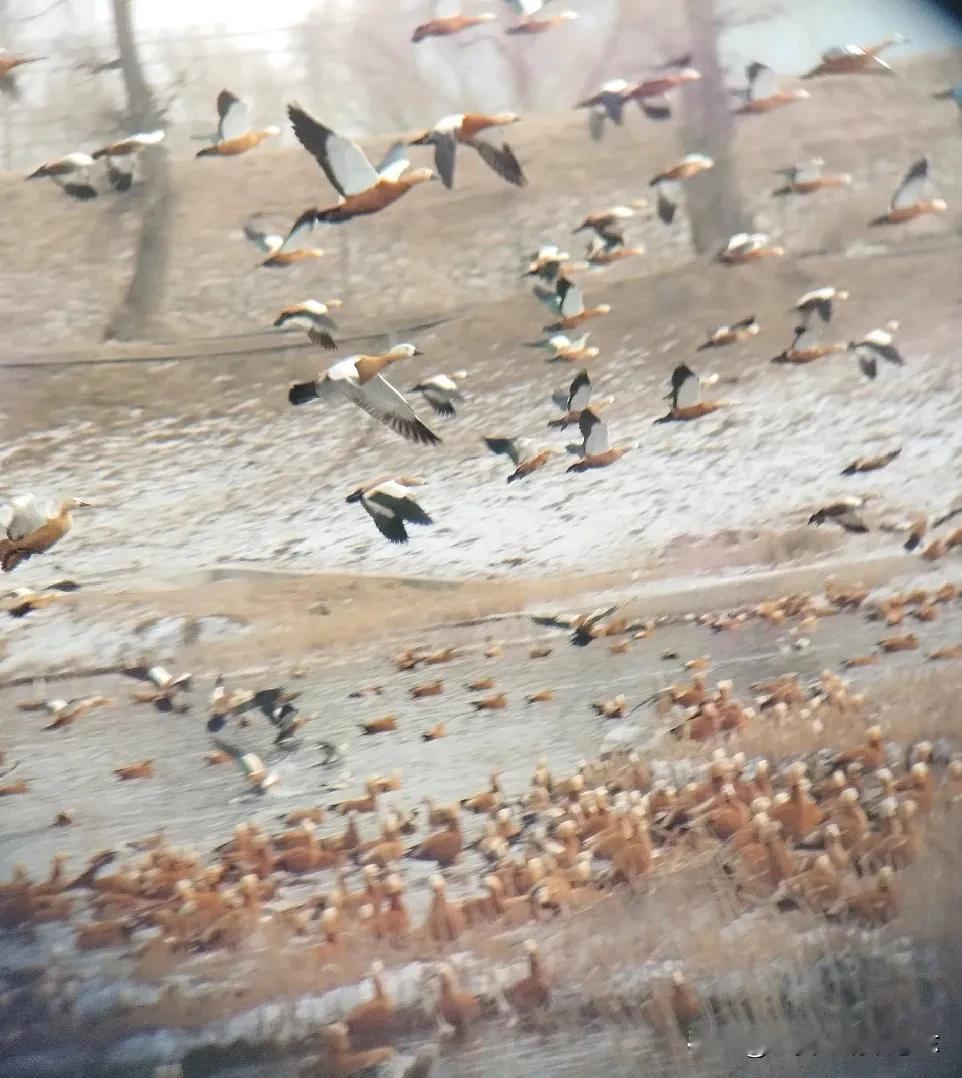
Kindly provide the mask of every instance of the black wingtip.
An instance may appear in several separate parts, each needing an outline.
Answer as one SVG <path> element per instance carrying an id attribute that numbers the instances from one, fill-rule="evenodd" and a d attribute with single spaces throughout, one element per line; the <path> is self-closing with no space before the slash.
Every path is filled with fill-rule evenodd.
<path id="1" fill-rule="evenodd" d="M 288 400 L 291 405 L 301 405 L 317 398 L 316 383 L 312 381 L 303 383 L 296 383 L 291 386 L 288 393 Z"/>

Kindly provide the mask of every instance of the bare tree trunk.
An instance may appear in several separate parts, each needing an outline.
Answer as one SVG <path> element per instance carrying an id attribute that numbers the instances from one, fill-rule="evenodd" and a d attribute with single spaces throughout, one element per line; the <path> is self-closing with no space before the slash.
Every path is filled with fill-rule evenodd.
<path id="1" fill-rule="evenodd" d="M 167 273 L 174 204 L 167 151 L 161 146 L 147 147 L 142 156 L 143 204 L 134 270 L 121 301 L 115 310 L 105 331 L 105 338 L 121 340 L 141 339 L 160 306 Z M 132 16 L 133 0 L 112 0 L 116 36 L 127 96 L 127 122 L 133 130 L 148 131 L 161 125 L 162 116 L 143 72 L 134 34 Z"/>
<path id="2" fill-rule="evenodd" d="M 693 246 L 697 254 L 721 249 L 732 234 L 746 230 L 748 223 L 740 198 L 734 147 L 734 122 L 732 100 L 726 88 L 718 50 L 720 24 L 715 0 L 684 0 L 694 66 L 702 73 L 702 79 L 683 90 L 685 105 L 683 132 L 685 143 L 683 152 L 702 152 L 713 158 L 715 167 L 686 185 Z"/>

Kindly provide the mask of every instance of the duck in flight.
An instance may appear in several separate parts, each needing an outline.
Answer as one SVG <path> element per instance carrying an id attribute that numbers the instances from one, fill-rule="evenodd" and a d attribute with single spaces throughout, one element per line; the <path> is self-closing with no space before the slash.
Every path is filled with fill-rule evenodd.
<path id="1" fill-rule="evenodd" d="M 0 49 L 0 92 L 6 94 L 15 101 L 20 101 L 19 88 L 13 72 L 16 68 L 26 64 L 36 62 L 45 58 L 14 53 L 6 49 Z"/>
<path id="2" fill-rule="evenodd" d="M 52 503 L 41 504 L 32 493 L 12 497 L 8 504 L 0 505 L 0 568 L 4 572 L 9 572 L 31 557 L 48 551 L 70 531 L 73 523 L 72 512 L 77 509 L 89 507 L 91 503 L 75 498 L 68 498 L 57 506 Z"/>
<path id="3" fill-rule="evenodd" d="M 582 289 L 566 277 L 559 277 L 553 293 L 547 290 L 538 291 L 537 295 L 556 311 L 561 316 L 560 320 L 544 327 L 545 332 L 566 331 L 577 327 L 590 318 L 610 313 L 611 307 L 607 304 L 600 304 L 589 308 L 585 307 Z"/>
<path id="4" fill-rule="evenodd" d="M 489 12 L 472 16 L 460 13 L 437 17 L 415 27 L 411 39 L 412 43 L 418 43 L 430 37 L 448 37 L 468 29 L 494 21 L 498 17 L 493 13 Z"/>
<path id="5" fill-rule="evenodd" d="M 500 436 L 485 436 L 484 442 L 492 453 L 507 456 L 515 466 L 515 471 L 508 476 L 506 481 L 510 483 L 523 479 L 544 467 L 552 457 L 559 451 L 554 448 L 544 448 L 536 451 L 531 440 L 524 438 L 512 438 Z"/>
<path id="6" fill-rule="evenodd" d="M 311 208 L 302 213 L 295 224 L 295 229 L 308 219 L 328 223 L 341 223 L 356 217 L 380 212 L 398 200 L 414 187 L 439 178 L 431 168 L 410 169 L 403 143 L 395 143 L 376 169 L 357 144 L 327 127 L 296 104 L 289 104 L 288 113 L 295 135 L 306 150 L 313 155 L 342 200 L 337 205 L 324 209 Z"/>
<path id="7" fill-rule="evenodd" d="M 360 503 L 372 519 L 379 532 L 394 544 L 408 543 L 408 534 L 404 524 L 431 525 L 434 521 L 422 508 L 409 489 L 425 482 L 420 477 L 400 476 L 378 478 L 360 487 L 349 495 L 346 500 L 350 504 Z"/>
<path id="8" fill-rule="evenodd" d="M 785 179 L 784 184 L 773 192 L 773 196 L 784 196 L 792 194 L 806 195 L 822 189 L 843 187 L 852 184 L 852 176 L 847 173 L 824 173 L 825 160 L 818 158 L 814 158 L 806 162 L 799 163 L 777 170 L 775 174 L 782 175 Z"/>
<path id="9" fill-rule="evenodd" d="M 132 187 L 134 176 L 134 161 L 147 147 L 158 145 L 165 137 L 165 133 L 161 128 L 153 131 L 134 134 L 111 143 L 98 149 L 91 155 L 94 161 L 104 159 L 107 166 L 107 178 L 114 190 L 121 192 L 127 191 Z M 126 169 L 119 168 L 116 162 L 118 158 L 130 161 L 130 167 Z"/>
<path id="10" fill-rule="evenodd" d="M 873 330 L 858 340 L 848 342 L 848 351 L 855 356 L 864 375 L 872 381 L 877 377 L 878 363 L 880 359 L 898 366 L 904 365 L 904 359 L 894 344 L 894 333 L 898 330 L 899 322 L 893 320 L 886 323 L 885 327 Z"/>
<path id="11" fill-rule="evenodd" d="M 68 196 L 82 202 L 89 201 L 97 197 L 97 188 L 90 182 L 89 173 L 95 162 L 90 155 L 80 152 L 72 152 L 61 157 L 44 163 L 24 178 L 28 180 L 43 178 L 50 178 Z M 77 177 L 75 180 L 68 177 Z"/>
<path id="12" fill-rule="evenodd" d="M 909 40 L 899 33 L 893 32 L 874 45 L 864 46 L 850 44 L 832 47 L 823 53 L 817 66 L 801 77 L 805 79 L 810 79 L 821 76 L 851 74 L 895 74 L 891 66 L 880 57 L 879 53 L 893 45 L 905 43 Z"/>
<path id="13" fill-rule="evenodd" d="M 467 377 L 467 370 L 458 370 L 449 374 L 438 374 L 420 382 L 411 388 L 411 392 L 420 392 L 438 416 L 448 417 L 456 415 L 455 404 L 463 402 L 464 396 L 459 387 L 459 383 Z"/>
<path id="14" fill-rule="evenodd" d="M 746 67 L 747 88 L 737 93 L 744 98 L 745 103 L 735 111 L 739 114 L 756 114 L 765 113 L 797 101 L 809 99 L 811 95 L 807 90 L 800 88 L 792 90 L 786 90 L 780 87 L 774 71 L 768 66 L 758 62 L 753 62 Z"/>
<path id="15" fill-rule="evenodd" d="M 216 156 L 237 156 L 253 149 L 266 139 L 280 134 L 280 128 L 272 125 L 259 130 L 252 130 L 250 123 L 250 110 L 248 104 L 227 89 L 223 89 L 217 96 L 218 127 L 214 144 L 203 148 L 194 156 L 198 158 Z"/>
<path id="16" fill-rule="evenodd" d="M 582 411 L 579 420 L 579 429 L 582 435 L 581 459 L 568 467 L 567 472 L 582 472 L 609 466 L 617 461 L 634 446 L 611 447 L 607 425 L 590 407 Z"/>
<path id="17" fill-rule="evenodd" d="M 887 212 L 871 221 L 872 226 L 901 223 L 925 214 L 945 212 L 948 207 L 944 199 L 932 196 L 928 172 L 928 160 L 923 157 L 913 163 L 893 195 Z"/>
<path id="18" fill-rule="evenodd" d="M 559 395 L 558 403 L 562 405 L 563 415 L 559 418 L 548 422 L 548 428 L 564 430 L 571 424 L 579 423 L 582 412 L 590 405 L 592 397 L 592 385 L 587 369 L 582 369 L 575 375 L 565 396 Z M 599 408 L 611 403 L 614 398 L 610 396 L 602 400 L 595 402 L 593 406 L 596 412 Z"/>
<path id="19" fill-rule="evenodd" d="M 682 182 L 712 168 L 714 164 L 713 159 L 701 153 L 692 153 L 685 156 L 655 175 L 649 182 L 649 186 L 653 188 L 657 197 L 657 213 L 664 224 L 672 224 L 682 192 Z"/>
<path id="20" fill-rule="evenodd" d="M 718 255 L 718 260 L 726 264 L 738 264 L 757 260 L 768 257 L 782 257 L 785 253 L 783 247 L 772 243 L 770 236 L 764 233 L 739 233 L 730 237 L 725 248 Z"/>
<path id="21" fill-rule="evenodd" d="M 809 517 L 808 523 L 818 526 L 824 523 L 834 523 L 848 532 L 858 534 L 867 533 L 869 530 L 857 512 L 864 504 L 862 499 L 854 498 L 848 500 L 832 503 L 817 510 Z"/>
<path id="22" fill-rule="evenodd" d="M 289 404 L 301 405 L 317 399 L 328 402 L 341 398 L 351 401 L 378 421 L 403 437 L 414 442 L 431 445 L 440 443 L 441 439 L 423 423 L 399 391 L 386 380 L 381 372 L 394 363 L 423 354 L 413 344 L 401 343 L 381 355 L 356 355 L 337 361 L 315 380 L 292 385 L 288 394 Z"/>
<path id="23" fill-rule="evenodd" d="M 329 350 L 333 350 L 338 347 L 331 333 L 338 328 L 329 313 L 330 309 L 340 307 L 342 301 L 333 299 L 326 303 L 311 299 L 283 308 L 273 323 L 273 327 L 278 329 L 288 327 L 306 330 L 309 340 Z"/>
<path id="24" fill-rule="evenodd" d="M 658 423 L 692 420 L 715 411 L 727 405 L 727 401 L 703 401 L 701 397 L 701 386 L 714 384 L 718 376 L 702 379 L 685 364 L 680 364 L 672 371 L 670 391 L 668 395 L 671 401 L 669 413 L 654 422 Z"/>
<path id="25" fill-rule="evenodd" d="M 433 145 L 434 149 L 434 162 L 436 171 L 446 188 L 453 188 L 456 153 L 459 144 L 473 147 L 489 167 L 508 182 L 516 186 L 524 186 L 527 182 L 520 164 L 508 144 L 504 141 L 501 128 L 519 122 L 521 117 L 515 113 L 507 112 L 495 114 L 468 113 L 445 116 L 429 129 L 407 144 L 413 146 Z"/>
<path id="26" fill-rule="evenodd" d="M 710 330 L 705 341 L 697 347 L 699 351 L 720 347 L 750 339 L 758 333 L 760 328 L 754 314 L 733 323 L 717 326 Z"/>

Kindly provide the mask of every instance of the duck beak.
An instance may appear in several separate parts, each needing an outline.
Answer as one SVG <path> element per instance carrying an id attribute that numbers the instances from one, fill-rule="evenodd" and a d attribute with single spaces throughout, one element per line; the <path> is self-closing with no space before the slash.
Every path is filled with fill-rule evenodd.
<path id="1" fill-rule="evenodd" d="M 424 352 L 419 349 L 415 348 L 415 349 L 413 353 L 414 356 L 421 356 L 425 354 Z"/>
<path id="2" fill-rule="evenodd" d="M 360 501 L 362 497 L 363 493 L 363 489 L 358 489 L 352 493 L 345 499 L 346 503 L 355 503 Z"/>

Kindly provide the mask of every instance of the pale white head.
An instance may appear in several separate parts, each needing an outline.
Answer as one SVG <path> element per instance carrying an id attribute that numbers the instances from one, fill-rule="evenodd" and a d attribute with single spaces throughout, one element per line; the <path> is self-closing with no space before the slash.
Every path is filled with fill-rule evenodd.
<path id="1" fill-rule="evenodd" d="M 279 135 L 281 130 L 279 126 L 273 125 L 269 125 L 263 129 L 263 134 L 267 136 L 275 136 Z"/>
<path id="2" fill-rule="evenodd" d="M 424 354 L 413 344 L 405 342 L 395 345 L 385 353 L 385 356 L 395 360 L 400 359 L 405 359 Z"/>

